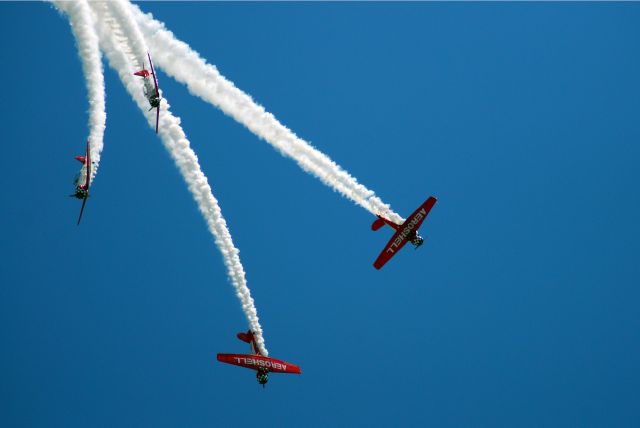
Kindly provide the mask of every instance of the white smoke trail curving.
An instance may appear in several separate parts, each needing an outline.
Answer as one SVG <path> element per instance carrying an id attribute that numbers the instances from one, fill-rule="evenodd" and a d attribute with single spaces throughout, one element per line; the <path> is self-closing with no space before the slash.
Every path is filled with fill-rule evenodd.
<path id="1" fill-rule="evenodd" d="M 55 6 L 67 15 L 75 38 L 86 81 L 89 104 L 89 136 L 92 164 L 90 182 L 92 182 L 98 170 L 104 145 L 103 140 L 106 120 L 105 103 L 105 89 L 103 69 L 98 37 L 95 30 L 95 20 L 89 4 L 86 0 L 69 2 L 65 1 L 55 1 Z M 83 165 L 79 179 L 83 184 L 87 168 Z"/>
<path id="2" fill-rule="evenodd" d="M 215 66 L 209 64 L 185 43 L 179 40 L 150 14 L 144 14 L 137 6 L 127 2 L 149 46 L 153 49 L 155 61 L 159 67 L 180 82 L 186 84 L 190 92 L 218 108 L 245 126 L 256 135 L 266 141 L 283 154 L 294 159 L 303 170 L 317 177 L 325 184 L 374 214 L 380 214 L 398 223 L 405 221 L 370 190 L 361 184 L 352 176 L 329 158 L 329 157 L 298 137 L 290 130 L 281 124 L 275 117 L 218 72 Z"/>
<path id="3" fill-rule="evenodd" d="M 180 125 L 180 119 L 171 114 L 168 103 L 164 97 L 161 104 L 159 137 L 174 160 L 196 202 L 221 253 L 230 278 L 248 321 L 250 328 L 255 334 L 257 346 L 264 355 L 268 355 L 254 302 L 246 283 L 245 272 L 239 258 L 239 251 L 234 245 L 225 220 L 222 215 L 218 202 L 213 195 L 207 179 L 200 167 L 196 156 Z M 142 81 L 132 74 L 135 69 L 136 60 L 146 55 L 146 47 L 135 22 L 119 2 L 91 3 L 91 6 L 99 18 L 96 26 L 102 48 L 111 66 L 118 74 L 123 84 L 145 115 L 150 126 L 155 128 L 155 112 L 148 112 L 148 103 L 142 92 Z"/>

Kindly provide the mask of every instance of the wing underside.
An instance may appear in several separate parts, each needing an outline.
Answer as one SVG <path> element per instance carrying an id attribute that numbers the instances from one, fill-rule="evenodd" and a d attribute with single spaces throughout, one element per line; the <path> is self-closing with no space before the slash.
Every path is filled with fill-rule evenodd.
<path id="1" fill-rule="evenodd" d="M 156 96 L 159 97 L 159 91 L 158 86 L 157 79 L 153 65 L 152 61 L 150 57 L 150 55 L 148 52 L 148 58 L 150 63 L 151 73 L 153 77 L 154 81 L 155 90 L 156 92 Z"/>
<path id="2" fill-rule="evenodd" d="M 283 373 L 298 374 L 302 373 L 299 367 L 293 364 L 283 361 L 255 354 L 217 354 L 217 360 L 221 362 L 247 368 L 254 370 L 266 369 L 270 372 Z"/>
<path id="3" fill-rule="evenodd" d="M 87 200 L 87 198 L 84 198 L 82 204 L 78 219 L 77 224 L 78 225 L 79 225 L 82 217 L 83 213 Z"/>
<path id="4" fill-rule="evenodd" d="M 87 190 L 89 189 L 91 176 L 91 164 L 92 166 L 91 160 L 90 147 L 90 143 L 91 142 L 87 141 L 86 152 L 86 175 L 85 186 Z"/>
<path id="5" fill-rule="evenodd" d="M 374 267 L 377 269 L 381 269 L 407 242 L 407 236 L 403 236 L 401 230 L 398 230 L 392 237 L 388 242 L 374 263 Z"/>
<path id="6" fill-rule="evenodd" d="M 375 269 L 380 269 L 407 243 L 410 235 L 417 232 L 436 202 L 436 198 L 432 196 L 427 199 L 422 205 L 411 214 L 404 223 L 396 228 L 396 232 L 389 241 L 374 263 Z M 389 223 L 386 219 L 380 218 L 371 226 L 375 230 L 383 225 L 379 224 L 380 220 Z"/>
<path id="7" fill-rule="evenodd" d="M 151 73 L 154 81 L 155 93 L 157 99 L 160 100 L 159 89 L 157 79 L 151 58 L 150 59 L 150 55 L 148 52 L 148 58 L 150 63 Z M 158 133 L 159 117 L 160 106 L 158 105 L 156 108 L 156 123 L 155 132 Z"/>
<path id="8" fill-rule="evenodd" d="M 86 196 L 84 197 L 78 219 L 77 225 L 79 225 L 86 205 L 89 193 L 90 184 L 91 176 L 91 162 L 90 147 L 90 143 L 91 142 L 87 141 L 86 152 L 85 161 L 86 159 L 85 172 L 86 174 L 84 188 L 87 192 Z"/>

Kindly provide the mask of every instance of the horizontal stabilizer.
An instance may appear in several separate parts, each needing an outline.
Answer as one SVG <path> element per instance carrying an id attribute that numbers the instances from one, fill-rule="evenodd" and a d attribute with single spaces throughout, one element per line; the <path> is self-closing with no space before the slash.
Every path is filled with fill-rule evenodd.
<path id="1" fill-rule="evenodd" d="M 135 75 L 146 78 L 150 76 L 149 71 L 148 71 L 144 69 L 139 71 L 138 71 L 133 74 Z"/>
<path id="2" fill-rule="evenodd" d="M 76 161 L 77 160 L 83 164 L 87 163 L 86 162 L 86 157 L 84 156 L 75 156 Z"/>
<path id="3" fill-rule="evenodd" d="M 384 219 L 379 216 L 372 224 L 371 229 L 374 231 L 376 231 L 383 227 L 385 223 Z"/>
<path id="4" fill-rule="evenodd" d="M 250 330 L 249 332 L 243 332 L 237 333 L 237 337 L 242 341 L 247 343 L 251 343 L 253 340 L 253 335 Z"/>

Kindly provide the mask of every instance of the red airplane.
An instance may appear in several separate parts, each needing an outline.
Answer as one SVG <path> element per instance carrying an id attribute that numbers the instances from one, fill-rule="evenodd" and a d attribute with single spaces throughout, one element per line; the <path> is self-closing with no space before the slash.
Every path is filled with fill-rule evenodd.
<path id="1" fill-rule="evenodd" d="M 414 212 L 407 218 L 405 222 L 399 225 L 383 217 L 378 215 L 378 219 L 374 221 L 371 227 L 374 232 L 386 224 L 393 228 L 396 232 L 389 241 L 379 256 L 373 264 L 376 269 L 380 269 L 408 242 L 412 243 L 416 249 L 423 244 L 424 240 L 418 233 L 418 229 L 427 216 L 437 200 L 432 195 Z"/>
<path id="2" fill-rule="evenodd" d="M 78 220 L 77 225 L 79 225 L 89 194 L 89 190 L 91 174 L 90 146 L 88 140 L 87 143 L 85 156 L 75 156 L 75 159 L 82 163 L 85 167 L 81 171 L 76 178 L 76 189 L 74 194 L 69 196 L 74 197 L 84 200 L 83 201 Z M 84 170 L 84 184 L 81 184 L 82 176 Z"/>
<path id="3" fill-rule="evenodd" d="M 159 114 L 160 102 L 160 96 L 158 86 L 157 79 L 151 59 L 148 52 L 148 58 L 150 63 L 151 73 L 144 68 L 144 60 L 143 63 L 143 69 L 133 74 L 138 76 L 143 77 L 144 81 L 143 91 L 145 96 L 148 100 L 151 106 L 150 110 L 154 108 L 158 109 L 157 110 L 156 121 L 156 133 L 158 133 Z M 153 87 L 151 84 L 151 80 L 149 79 L 150 73 L 153 78 Z"/>
<path id="4" fill-rule="evenodd" d="M 245 333 L 238 333 L 237 336 L 242 341 L 250 344 L 252 354 L 217 354 L 218 361 L 255 370 L 258 383 L 264 386 L 268 381 L 268 372 L 280 373 L 301 374 L 301 369 L 296 365 L 283 361 L 264 356 L 260 352 L 255 342 L 254 333 L 250 330 Z"/>

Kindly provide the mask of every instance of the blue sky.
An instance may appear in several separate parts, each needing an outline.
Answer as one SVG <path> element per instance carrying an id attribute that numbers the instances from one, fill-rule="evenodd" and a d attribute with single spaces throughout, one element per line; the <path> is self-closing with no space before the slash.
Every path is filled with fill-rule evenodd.
<path id="1" fill-rule="evenodd" d="M 5 155 L 0 158 L 0 176 L 4 185 L 0 248 L 0 424 L 11 427 L 222 426 L 628 426 L 636 425 L 640 381 L 639 240 L 638 144 L 640 8 L 639 4 L 551 3 L 141 3 L 288 127 L 330 156 L 405 216 L 431 194 L 439 200 L 420 232 L 428 239 L 418 251 L 407 248 L 379 272 L 370 266 L 391 233 L 369 231 L 373 216 L 317 182 L 229 117 L 192 96 L 159 70 L 160 85 L 187 133 L 220 203 L 243 261 L 271 355 L 301 365 L 302 376 L 273 375 L 266 389 L 259 388 L 251 372 L 215 362 L 216 352 L 245 352 L 234 334 L 247 326 L 216 247 L 178 172 L 111 69 L 106 70 L 108 120 L 102 162 L 81 227 L 75 227 L 79 204 L 69 196 L 87 132 L 86 85 L 67 21 L 44 3 L 0 3 L 2 102 L 0 106 Z"/>

